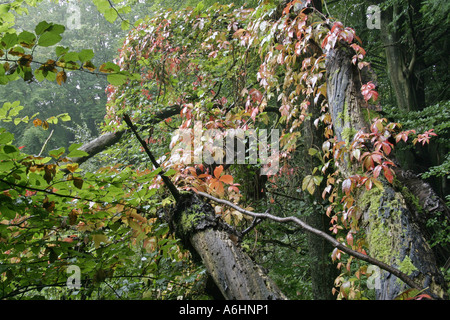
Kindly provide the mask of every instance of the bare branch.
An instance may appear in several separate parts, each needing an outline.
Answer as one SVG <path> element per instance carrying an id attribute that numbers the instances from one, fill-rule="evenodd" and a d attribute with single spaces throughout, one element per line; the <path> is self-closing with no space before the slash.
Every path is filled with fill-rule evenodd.
<path id="1" fill-rule="evenodd" d="M 129 127 L 130 128 L 137 139 L 150 159 L 155 168 L 160 168 L 160 166 L 149 149 L 147 144 L 140 136 L 136 130 L 136 129 L 131 121 L 130 117 L 126 114 L 124 116 L 124 120 Z M 177 202 L 180 198 L 180 195 L 178 190 L 176 187 L 171 181 L 164 173 L 162 170 L 159 174 L 162 179 L 164 183 L 168 188 L 172 195 L 175 199 Z"/>

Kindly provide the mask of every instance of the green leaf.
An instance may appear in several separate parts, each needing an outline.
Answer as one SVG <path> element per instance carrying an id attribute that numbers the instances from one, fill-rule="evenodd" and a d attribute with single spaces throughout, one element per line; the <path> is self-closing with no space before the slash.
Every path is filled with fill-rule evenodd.
<path id="1" fill-rule="evenodd" d="M 74 62 L 80 59 L 79 57 L 79 53 L 75 52 L 69 52 L 65 54 L 64 55 L 60 60 L 62 62 L 68 62 L 70 61 Z"/>
<path id="2" fill-rule="evenodd" d="M 56 159 L 62 156 L 65 152 L 65 148 L 63 147 L 61 147 L 61 148 L 49 151 L 49 155 Z"/>
<path id="3" fill-rule="evenodd" d="M 58 122 L 58 118 L 54 116 L 51 117 L 46 120 L 46 121 L 51 124 L 57 124 Z"/>
<path id="4" fill-rule="evenodd" d="M 55 52 L 57 56 L 60 56 L 67 53 L 69 51 L 69 47 L 58 46 L 55 48 Z"/>
<path id="5" fill-rule="evenodd" d="M 36 80 L 39 82 L 43 81 L 45 79 L 44 72 L 43 74 L 42 70 L 36 69 L 34 75 Z"/>
<path id="6" fill-rule="evenodd" d="M 118 15 L 115 9 L 113 8 L 109 8 L 104 12 L 104 16 L 107 21 L 111 23 L 112 23 L 117 19 Z"/>
<path id="7" fill-rule="evenodd" d="M 61 120 L 62 121 L 64 122 L 71 121 L 71 118 L 69 114 L 67 113 L 63 113 L 65 114 L 62 114 L 59 116 Z"/>
<path id="8" fill-rule="evenodd" d="M 35 28 L 35 33 L 36 35 L 40 35 L 42 34 L 53 25 L 45 21 L 41 21 Z"/>
<path id="9" fill-rule="evenodd" d="M 66 156 L 70 158 L 79 157 L 88 156 L 89 154 L 87 152 L 80 150 L 74 150 L 70 152 L 70 153 Z"/>
<path id="10" fill-rule="evenodd" d="M 15 146 L 9 145 L 5 145 L 3 149 L 3 151 L 7 154 L 19 153 L 19 151 Z"/>
<path id="11" fill-rule="evenodd" d="M 89 154 L 84 151 L 80 150 L 77 150 L 84 144 L 82 143 L 74 143 L 76 144 L 72 144 L 69 148 L 69 153 L 67 157 L 71 158 L 78 157 L 88 156 Z"/>
<path id="12" fill-rule="evenodd" d="M 177 171 L 173 169 L 170 169 L 164 173 L 164 176 L 170 176 L 174 175 Z"/>
<path id="13" fill-rule="evenodd" d="M 18 38 L 17 34 L 13 33 L 8 33 L 1 39 L 0 44 L 6 49 L 8 49 L 12 47 L 18 43 Z"/>
<path id="14" fill-rule="evenodd" d="M 40 38 L 39 37 L 38 45 L 44 47 L 48 47 L 56 44 L 62 40 L 62 36 L 57 33 L 49 32 L 44 32 L 46 33 L 42 34 Z"/>
<path id="15" fill-rule="evenodd" d="M 13 210 L 8 206 L 4 204 L 0 204 L 0 211 L 2 215 L 2 217 L 5 217 L 7 219 L 11 219 L 15 218 L 16 214 L 15 210 Z"/>
<path id="16" fill-rule="evenodd" d="M 318 152 L 318 150 L 314 148 L 310 148 L 308 151 L 308 154 L 311 156 L 313 156 L 317 154 Z"/>
<path id="17" fill-rule="evenodd" d="M 71 144 L 68 149 L 69 151 L 70 152 L 76 150 L 82 146 L 84 144 L 82 143 L 73 143 L 75 144 Z"/>
<path id="18" fill-rule="evenodd" d="M 5 172 L 10 172 L 15 166 L 15 162 L 10 160 L 8 161 L 0 161 L 0 171 Z"/>
<path id="19" fill-rule="evenodd" d="M 14 135 L 12 133 L 8 132 L 3 132 L 5 133 L 0 134 L 0 144 L 6 144 L 10 142 L 14 139 Z"/>
<path id="20" fill-rule="evenodd" d="M 321 183 L 323 179 L 323 176 L 315 176 L 314 175 L 313 180 L 315 184 L 315 185 L 319 186 Z"/>
<path id="21" fill-rule="evenodd" d="M 123 20 L 121 23 L 121 29 L 124 31 L 128 30 L 130 26 L 130 24 L 128 20 Z"/>
<path id="22" fill-rule="evenodd" d="M 99 67 L 99 71 L 103 72 L 104 73 L 118 72 L 120 71 L 120 67 L 117 65 L 111 62 L 106 62 Z"/>
<path id="23" fill-rule="evenodd" d="M 82 51 L 78 53 L 78 57 L 81 62 L 83 62 L 91 60 L 93 57 L 94 59 L 94 54 L 93 50 L 89 49 L 83 49 Z"/>
<path id="24" fill-rule="evenodd" d="M 110 5 L 108 1 L 106 0 L 93 0 L 93 2 L 96 6 L 98 10 L 100 13 L 104 13 L 106 10 L 110 8 Z"/>
<path id="25" fill-rule="evenodd" d="M 107 76 L 107 81 L 111 84 L 117 86 L 124 84 L 127 81 L 128 77 L 126 75 L 122 74 L 111 74 Z"/>
<path id="26" fill-rule="evenodd" d="M 26 45 L 27 47 L 31 47 L 36 39 L 35 33 L 34 35 L 33 33 L 26 31 L 24 31 L 20 33 L 18 37 L 18 42 L 22 45 Z"/>
<path id="27" fill-rule="evenodd" d="M 65 26 L 58 24 L 52 24 L 51 28 L 47 31 L 51 31 L 50 32 L 59 34 L 64 32 L 65 30 Z"/>

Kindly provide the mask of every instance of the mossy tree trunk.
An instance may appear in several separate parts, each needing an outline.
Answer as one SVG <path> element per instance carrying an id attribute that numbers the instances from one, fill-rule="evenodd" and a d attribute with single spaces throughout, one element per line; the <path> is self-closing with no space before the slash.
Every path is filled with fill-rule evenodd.
<path id="1" fill-rule="evenodd" d="M 361 190 L 355 200 L 362 215 L 361 225 L 365 231 L 370 256 L 395 267 L 406 273 L 424 288 L 429 288 L 430 293 L 437 297 L 443 297 L 445 293 L 445 283 L 442 275 L 437 265 L 434 253 L 427 242 L 423 230 L 422 222 L 417 220 L 405 191 L 414 197 L 414 191 L 397 188 L 386 182 L 383 193 L 375 187 L 371 191 Z M 327 72 L 327 92 L 330 111 L 334 125 L 335 134 L 339 140 L 349 141 L 358 130 L 370 127 L 363 115 L 365 102 L 360 92 L 361 84 L 361 77 L 358 70 L 351 62 L 352 53 L 343 45 L 342 47 L 331 51 L 327 56 L 326 66 Z M 388 272 L 381 271 L 380 285 L 376 291 L 377 299 L 392 299 L 408 287 Z M 348 162 L 340 165 L 339 169 L 344 176 L 348 176 L 358 173 Z"/>
<path id="2" fill-rule="evenodd" d="M 188 193 L 182 196 L 168 220 L 175 235 L 182 240 L 183 244 L 192 253 L 193 259 L 202 263 L 225 299 L 230 300 L 283 300 L 287 299 L 271 279 L 264 273 L 263 269 L 246 254 L 237 242 L 237 235 L 230 228 L 217 218 L 212 206 L 200 199 L 196 195 Z"/>

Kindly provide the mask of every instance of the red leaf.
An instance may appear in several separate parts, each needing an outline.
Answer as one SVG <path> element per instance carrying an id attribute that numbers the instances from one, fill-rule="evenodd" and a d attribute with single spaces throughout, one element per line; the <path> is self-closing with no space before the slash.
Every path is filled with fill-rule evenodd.
<path id="1" fill-rule="evenodd" d="M 361 90 L 361 92 L 365 100 L 365 101 L 369 101 L 372 97 L 374 102 L 375 101 L 376 101 L 378 97 L 378 92 L 375 91 L 375 83 L 374 85 L 371 81 L 366 84 L 362 85 Z"/>
<path id="2" fill-rule="evenodd" d="M 378 177 L 381 171 L 382 167 L 383 166 L 379 165 L 375 167 L 373 171 L 373 175 L 375 178 L 379 178 Z"/>
<path id="3" fill-rule="evenodd" d="M 388 180 L 390 184 L 391 183 L 393 182 L 393 173 L 391 169 L 387 167 L 383 166 L 384 175 L 387 180 Z"/>
<path id="4" fill-rule="evenodd" d="M 286 15 L 290 13 L 289 12 L 292 6 L 292 2 L 289 2 L 286 6 L 282 12 L 282 15 Z"/>

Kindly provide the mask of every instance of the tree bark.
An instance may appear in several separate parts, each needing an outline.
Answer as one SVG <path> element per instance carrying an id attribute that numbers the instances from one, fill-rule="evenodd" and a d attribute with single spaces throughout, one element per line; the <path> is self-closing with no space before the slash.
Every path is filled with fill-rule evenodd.
<path id="1" fill-rule="evenodd" d="M 309 267 L 311 276 L 312 292 L 314 300 L 335 300 L 331 288 L 333 288 L 335 279 L 339 275 L 339 271 L 336 266 L 330 258 L 330 253 L 333 249 L 333 246 L 323 238 L 309 232 L 307 235 L 308 248 L 307 250 L 311 263 Z M 318 130 L 314 130 L 313 120 L 320 116 L 320 109 L 321 99 L 316 104 L 313 98 L 307 112 L 312 116 L 303 122 L 302 139 L 303 144 L 297 154 L 301 157 L 301 161 L 305 174 L 311 174 L 315 167 L 319 167 L 320 161 L 315 157 L 309 156 L 309 149 L 315 146 L 321 146 L 324 141 L 322 128 L 319 126 Z M 324 210 L 314 210 L 304 219 L 310 226 L 326 233 L 329 233 L 330 219 L 325 214 Z M 327 206 L 321 196 L 321 192 L 318 187 L 312 196 L 305 193 L 304 198 L 310 207 Z M 298 181 L 298 185 L 302 185 L 302 181 Z"/>
<path id="2" fill-rule="evenodd" d="M 400 10 L 399 5 L 394 5 L 381 13 L 381 26 L 380 35 L 385 48 L 386 59 L 390 81 L 395 93 L 398 109 L 405 111 L 413 111 L 425 108 L 423 79 L 420 79 L 416 71 L 418 67 L 420 58 L 417 53 L 419 48 L 413 45 L 411 49 L 411 54 L 407 56 L 406 51 L 401 42 L 401 33 L 398 20 Z M 410 10 L 408 7 L 406 10 Z"/>
<path id="3" fill-rule="evenodd" d="M 114 132 L 109 132 L 101 135 L 93 140 L 86 143 L 78 149 L 84 151 L 89 154 L 87 156 L 72 158 L 71 160 L 79 164 L 83 163 L 97 154 L 105 150 L 109 147 L 120 141 L 120 140 L 125 132 L 125 130 L 122 130 Z M 157 123 L 172 116 L 179 114 L 181 109 L 180 105 L 174 105 L 165 108 L 155 113 L 153 117 L 146 122 L 145 127 L 148 128 Z"/>
<path id="4" fill-rule="evenodd" d="M 444 297 L 446 289 L 444 279 L 436 263 L 435 255 L 428 244 L 419 224 L 414 218 L 414 214 L 407 205 L 406 196 L 403 189 L 398 190 L 388 183 L 384 183 L 384 192 L 375 187 L 368 192 L 364 187 L 356 196 L 355 200 L 362 215 L 362 220 L 360 224 L 365 230 L 369 254 L 376 259 L 410 273 L 410 277 L 423 286 L 429 288 L 429 293 L 436 297 Z M 357 68 L 351 64 L 351 53 L 344 45 L 328 53 L 326 61 L 328 102 L 334 125 L 335 134 L 339 140 L 349 142 L 352 137 L 347 133 L 370 127 L 362 115 L 365 103 L 360 92 L 361 84 Z M 376 291 L 377 299 L 392 299 L 408 287 L 389 272 L 381 271 L 380 287 Z M 344 176 L 349 176 L 358 172 L 347 162 L 339 164 L 339 169 Z"/>
<path id="5" fill-rule="evenodd" d="M 230 300 L 283 300 L 288 299 L 265 273 L 262 268 L 249 257 L 240 246 L 232 229 L 217 218 L 213 207 L 200 199 L 194 194 L 189 193 L 183 195 L 172 212 L 166 218 L 173 232 L 182 242 L 185 248 L 189 249 L 192 254 L 194 261 L 200 262 L 204 265 L 225 299 Z"/>

